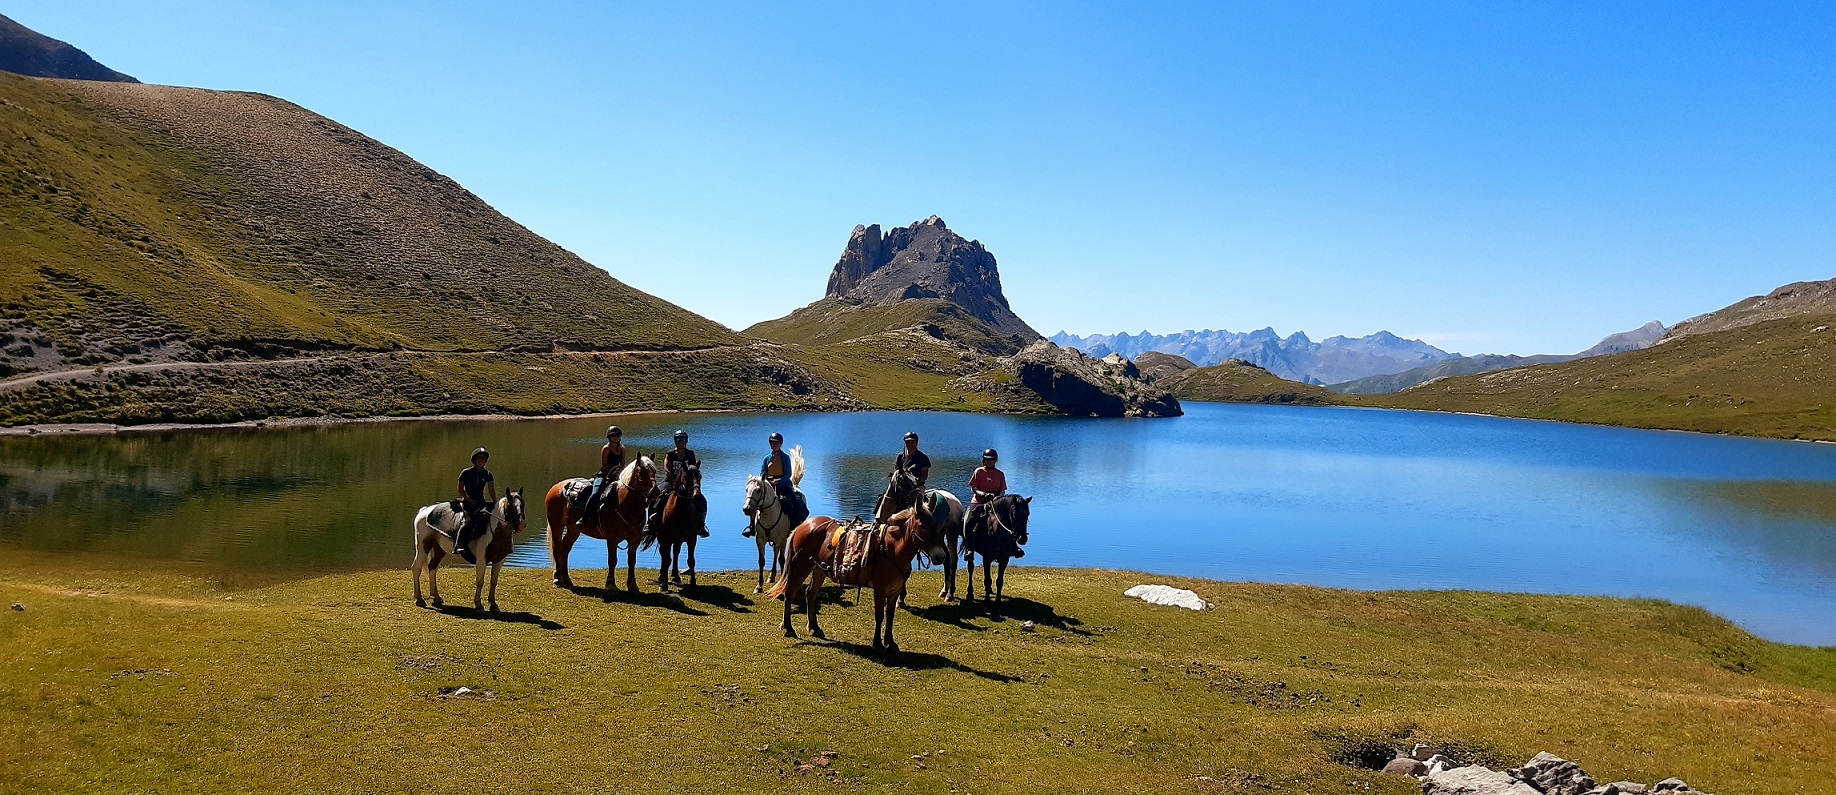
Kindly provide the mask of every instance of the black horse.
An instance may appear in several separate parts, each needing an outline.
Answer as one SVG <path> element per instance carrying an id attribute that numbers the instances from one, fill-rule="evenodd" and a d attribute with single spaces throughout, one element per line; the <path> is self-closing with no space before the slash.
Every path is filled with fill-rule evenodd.
<path id="1" fill-rule="evenodd" d="M 1011 558 L 1024 556 L 1022 546 L 1027 543 L 1031 498 L 1010 494 L 1000 496 L 981 506 L 972 509 L 971 527 L 967 528 L 962 542 L 964 559 L 968 570 L 967 600 L 974 601 L 973 581 L 974 555 L 982 554 L 985 600 L 999 601 L 1003 594 L 1005 572 Z M 991 579 L 990 562 L 998 563 L 998 573 Z"/>

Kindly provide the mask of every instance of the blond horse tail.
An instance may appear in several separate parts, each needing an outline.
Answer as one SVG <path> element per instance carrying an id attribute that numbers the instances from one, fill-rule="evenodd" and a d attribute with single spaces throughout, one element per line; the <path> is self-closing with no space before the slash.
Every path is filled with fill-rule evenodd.
<path id="1" fill-rule="evenodd" d="M 799 485 L 805 471 L 805 462 L 801 445 L 793 446 L 793 448 L 790 453 L 791 469 L 791 478 L 794 486 Z"/>

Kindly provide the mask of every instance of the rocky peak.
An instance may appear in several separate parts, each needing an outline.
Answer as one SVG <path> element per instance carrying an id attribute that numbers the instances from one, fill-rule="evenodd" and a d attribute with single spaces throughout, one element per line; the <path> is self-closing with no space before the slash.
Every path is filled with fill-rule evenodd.
<path id="1" fill-rule="evenodd" d="M 885 232 L 877 224 L 856 226 L 829 279 L 826 297 L 858 305 L 879 305 L 914 299 L 941 299 L 957 304 L 1001 333 L 1030 341 L 1042 337 L 1012 311 L 1003 293 L 995 257 L 978 241 L 969 240 L 949 229 L 941 217 L 934 215 L 922 221 Z"/>
<path id="2" fill-rule="evenodd" d="M 65 42 L 45 36 L 0 14 L 0 70 L 28 76 L 119 82 L 139 82 L 131 76 L 112 70 L 93 59 L 81 50 Z"/>

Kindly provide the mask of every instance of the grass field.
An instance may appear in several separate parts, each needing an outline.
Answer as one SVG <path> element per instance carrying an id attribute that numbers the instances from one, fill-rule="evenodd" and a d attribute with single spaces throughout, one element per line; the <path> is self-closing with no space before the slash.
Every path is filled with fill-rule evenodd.
<path id="1" fill-rule="evenodd" d="M 406 571 L 349 574 L 232 591 L 206 580 L 25 557 L 0 576 L 0 600 L 26 609 L 0 612 L 0 792 L 644 792 L 723 791 L 1411 793 L 1418 785 L 1349 764 L 1419 740 L 1492 765 L 1518 763 L 1542 749 L 1579 761 L 1598 778 L 1654 781 L 1673 774 L 1721 795 L 1836 792 L 1836 650 L 1769 645 L 1699 610 L 1654 602 L 1453 592 L 1365 593 L 1070 570 L 1016 569 L 1008 580 L 1013 601 L 996 608 L 937 604 L 935 571 L 915 576 L 911 609 L 897 619 L 903 654 L 882 660 L 865 647 L 872 616 L 845 591 L 823 612 L 830 642 L 791 641 L 778 634 L 778 605 L 751 596 L 750 574 L 711 574 L 685 596 L 621 595 L 604 604 L 597 589 L 554 590 L 543 571 L 507 571 L 496 616 L 414 608 Z M 1119 594 L 1143 578 L 1194 588 L 1218 607 L 1202 613 L 1150 606 Z M 469 570 L 446 577 L 448 599 L 467 603 Z M 442 696 L 460 686 L 491 692 L 489 699 Z"/>

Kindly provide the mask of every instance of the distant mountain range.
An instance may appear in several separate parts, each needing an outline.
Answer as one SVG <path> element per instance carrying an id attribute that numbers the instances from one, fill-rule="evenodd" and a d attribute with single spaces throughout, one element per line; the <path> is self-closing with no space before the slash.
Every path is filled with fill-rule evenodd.
<path id="1" fill-rule="evenodd" d="M 1133 359 L 1151 351 L 1179 356 L 1201 367 L 1216 366 L 1232 358 L 1252 363 L 1281 378 L 1316 385 L 1344 382 L 1375 375 L 1397 373 L 1456 357 L 1421 340 L 1403 339 L 1384 330 L 1358 339 L 1337 336 L 1316 342 L 1300 331 L 1283 337 L 1270 327 L 1250 332 L 1219 330 L 1186 331 L 1163 336 L 1150 333 L 1076 336 L 1061 332 L 1049 338 L 1052 342 L 1100 357 L 1114 353 Z"/>
<path id="2" fill-rule="evenodd" d="M 1458 356 L 1426 366 L 1398 373 L 1370 376 L 1356 380 L 1328 385 L 1327 389 L 1344 394 L 1384 394 L 1397 392 L 1446 377 L 1475 374 L 1539 364 L 1557 363 L 1647 348 L 1664 338 L 1668 330 L 1661 322 L 1652 321 L 1636 329 L 1609 335 L 1593 346 L 1577 354 L 1569 355 L 1536 355 L 1528 356 L 1489 354 Z"/>

